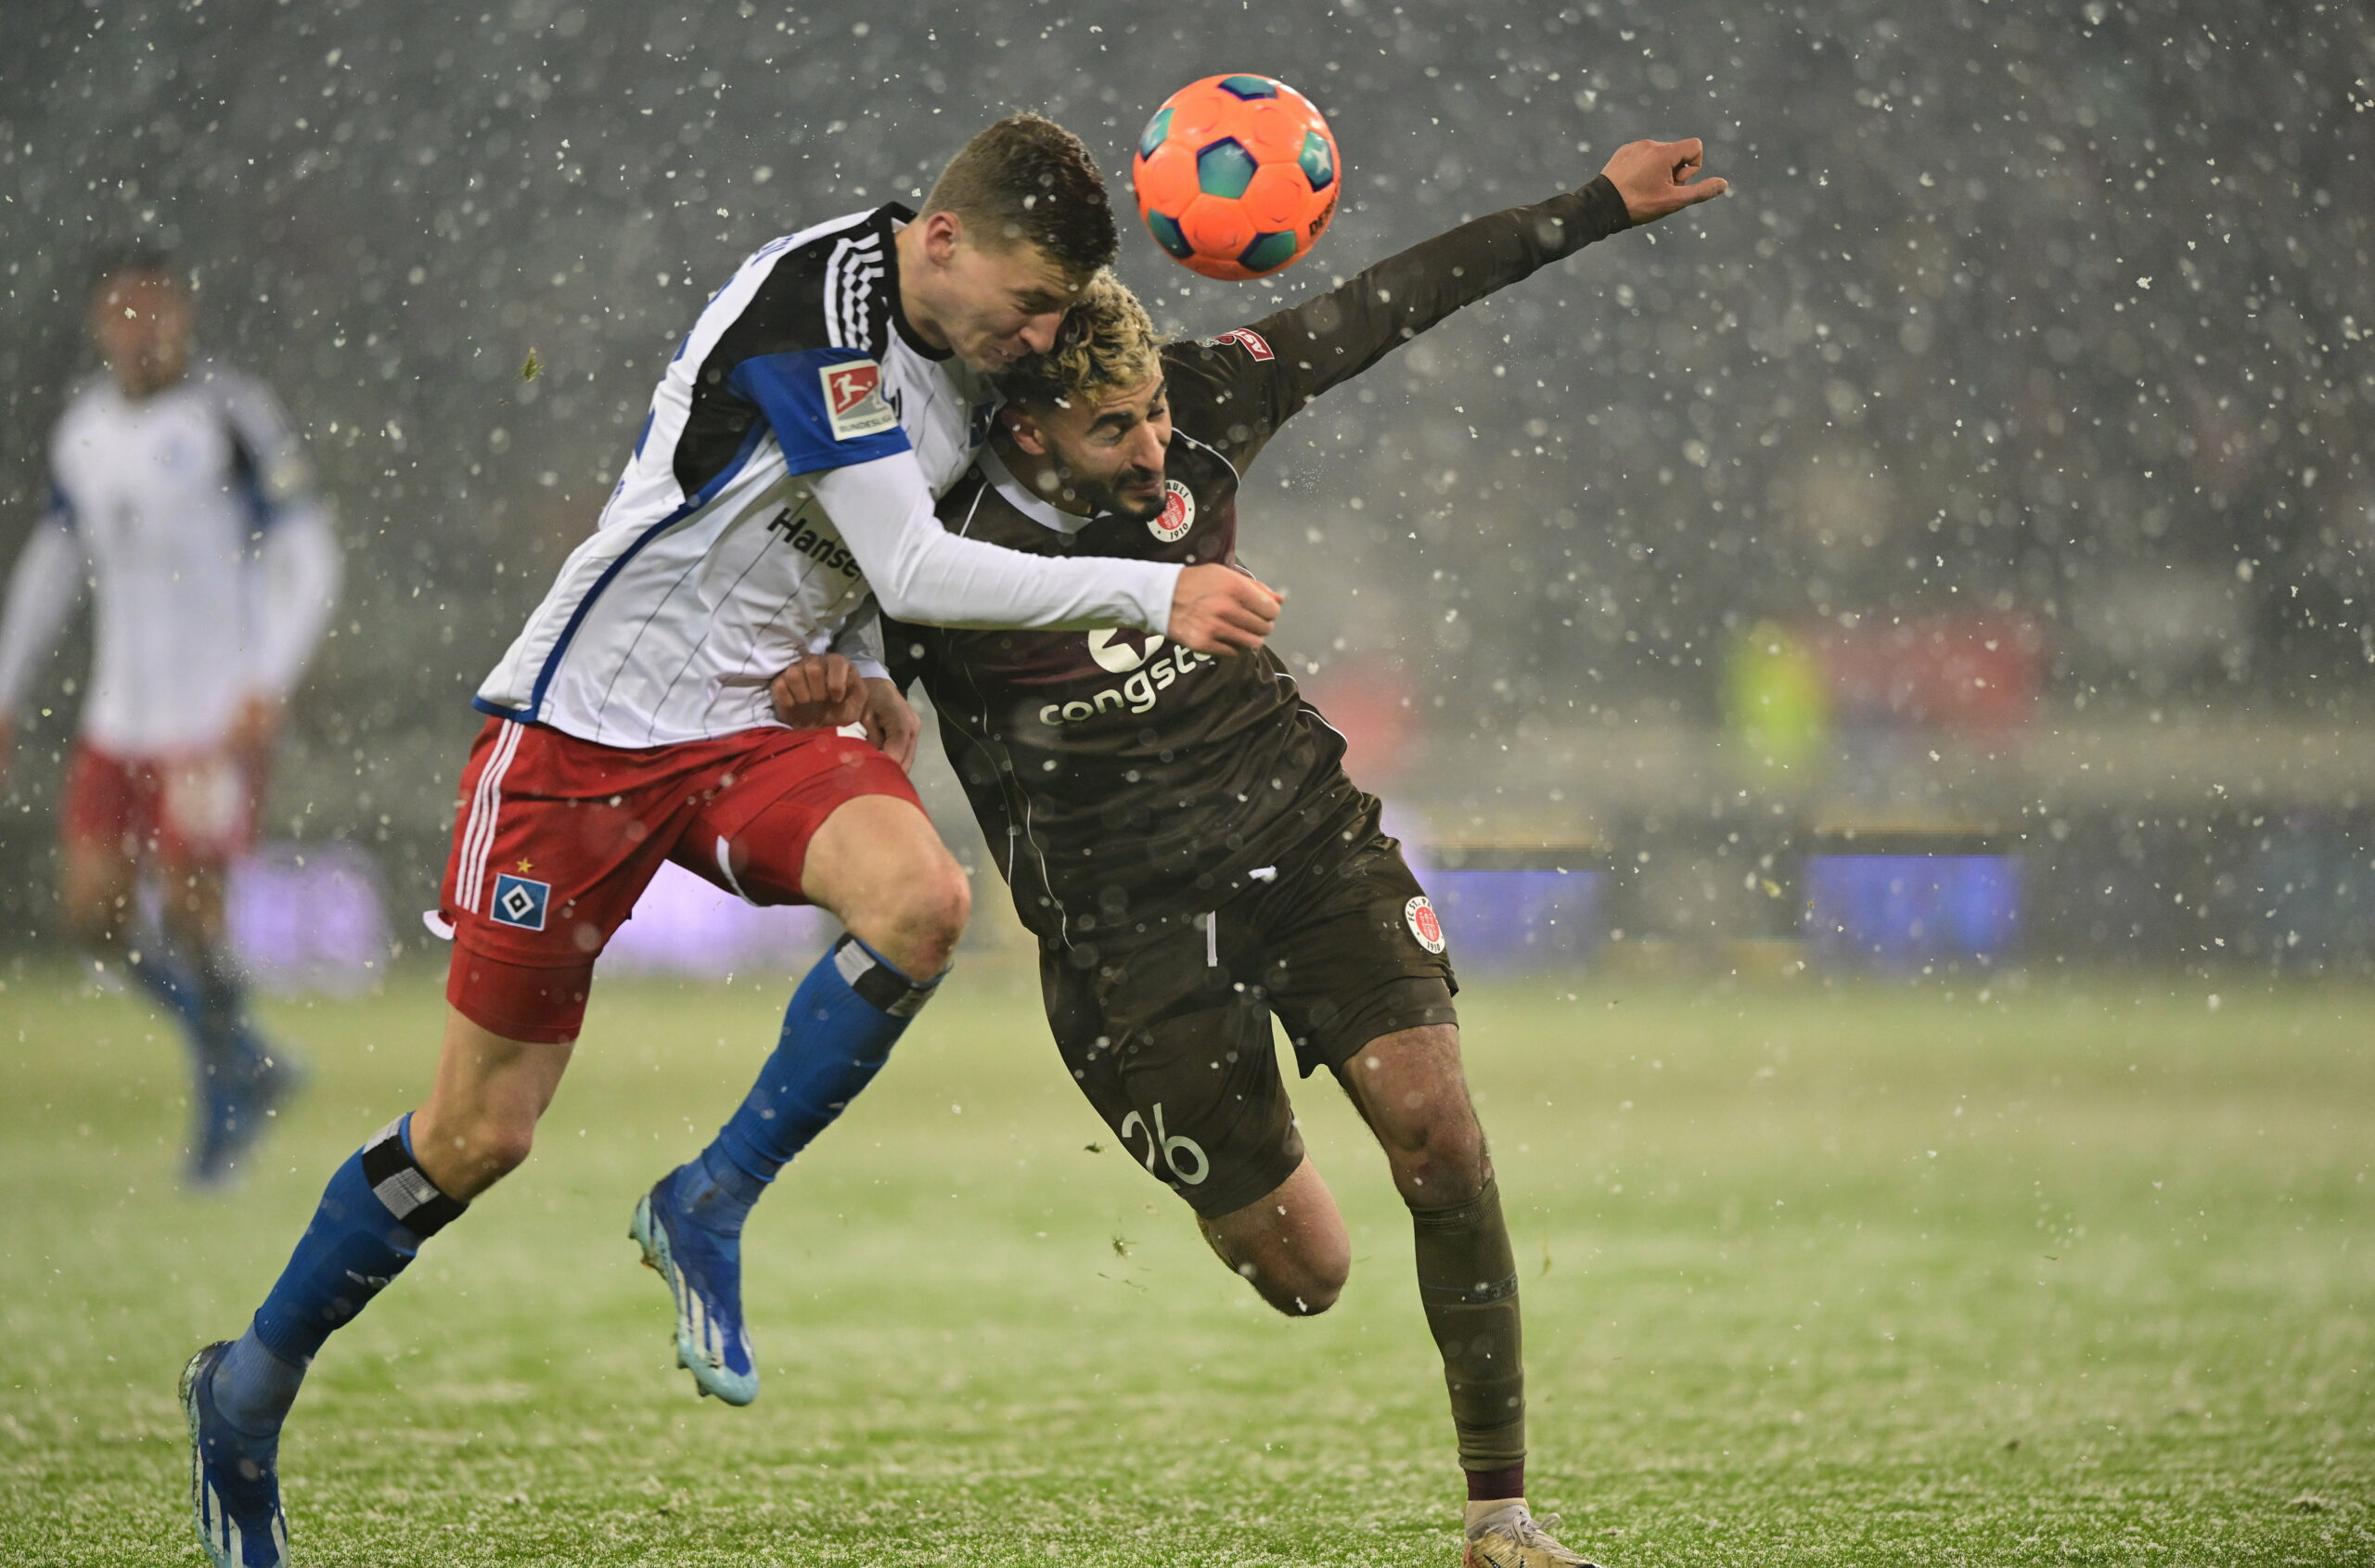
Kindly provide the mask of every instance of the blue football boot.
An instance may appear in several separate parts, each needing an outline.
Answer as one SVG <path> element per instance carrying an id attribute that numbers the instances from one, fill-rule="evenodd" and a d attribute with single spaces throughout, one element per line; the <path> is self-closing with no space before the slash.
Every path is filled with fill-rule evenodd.
<path id="1" fill-rule="evenodd" d="M 674 1338 L 678 1365 L 691 1372 L 700 1394 L 737 1407 L 751 1405 L 758 1393 L 758 1374 L 741 1312 L 738 1237 L 722 1236 L 692 1220 L 675 1196 L 678 1173 L 670 1173 L 637 1202 L 628 1235 L 641 1246 L 643 1263 L 668 1282 L 675 1310 Z"/>
<path id="2" fill-rule="evenodd" d="M 179 1394 L 192 1443 L 192 1518 L 211 1568 L 288 1568 L 287 1524 L 278 1496 L 276 1441 L 259 1442 L 234 1430 L 214 1404 L 212 1376 L 230 1343 L 219 1341 L 201 1349 L 189 1360 L 180 1380 Z"/>

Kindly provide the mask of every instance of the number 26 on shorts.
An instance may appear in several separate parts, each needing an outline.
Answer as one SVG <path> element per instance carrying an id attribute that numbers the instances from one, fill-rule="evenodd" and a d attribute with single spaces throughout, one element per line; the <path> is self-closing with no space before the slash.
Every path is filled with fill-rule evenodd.
<path id="1" fill-rule="evenodd" d="M 1162 1106 L 1158 1102 L 1152 1106 L 1152 1127 L 1134 1110 L 1122 1122 L 1117 1132 L 1126 1145 L 1135 1129 L 1149 1139 L 1143 1162 L 1149 1173 L 1157 1173 L 1157 1156 L 1161 1157 L 1175 1180 L 1188 1187 L 1200 1184 L 1209 1176 L 1209 1161 L 1200 1147 L 1189 1137 L 1165 1136 Z M 1192 1172 L 1182 1165 L 1183 1156 L 1193 1163 Z"/>

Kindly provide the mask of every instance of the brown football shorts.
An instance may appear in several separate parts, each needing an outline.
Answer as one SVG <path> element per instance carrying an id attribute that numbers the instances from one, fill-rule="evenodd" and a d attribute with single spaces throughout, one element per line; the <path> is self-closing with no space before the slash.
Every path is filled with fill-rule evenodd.
<path id="1" fill-rule="evenodd" d="M 1207 1218 L 1254 1203 L 1294 1172 L 1304 1153 L 1273 1043 L 1272 1019 L 1283 1025 L 1303 1076 L 1324 1064 L 1334 1071 L 1371 1040 L 1408 1028 L 1456 1022 L 1456 982 L 1434 911 L 1404 860 L 1398 842 L 1378 829 L 1373 802 L 1348 855 L 1334 832 L 1211 912 L 1045 944 L 1041 967 L 1045 1005 L 1065 1066 L 1126 1150 Z"/>

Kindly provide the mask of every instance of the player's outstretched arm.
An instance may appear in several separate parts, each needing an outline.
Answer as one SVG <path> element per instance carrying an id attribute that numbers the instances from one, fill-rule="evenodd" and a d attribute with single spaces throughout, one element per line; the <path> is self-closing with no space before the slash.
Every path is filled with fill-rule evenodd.
<path id="1" fill-rule="evenodd" d="M 1232 581 L 1175 564 L 1098 557 L 1054 560 L 950 534 L 934 515 L 933 502 L 912 456 L 904 453 L 811 476 L 815 492 L 858 561 L 884 612 L 898 620 L 945 626 L 1090 629 L 1123 625 L 1162 633 L 1198 651 L 1226 654 L 1260 646 L 1277 614 L 1277 595 L 1237 573 Z"/>
<path id="2" fill-rule="evenodd" d="M 1258 384 L 1247 389 L 1257 407 L 1266 401 L 1271 429 L 1316 397 L 1370 367 L 1395 347 L 1461 309 L 1599 239 L 1725 193 L 1726 181 L 1701 177 L 1703 147 L 1694 139 L 1670 143 L 1639 140 L 1617 149 L 1599 176 L 1574 191 L 1478 218 L 1379 263 L 1339 286 L 1253 325 L 1252 330 L 1268 353 L 1254 355 L 1252 344 L 1239 343 L 1236 353 L 1252 358 L 1242 373 Z M 1231 353 L 1226 338 L 1214 353 Z"/>
<path id="3" fill-rule="evenodd" d="M 957 627 L 1087 630 L 1123 625 L 1164 634 L 1198 651 L 1226 655 L 1259 646 L 1277 612 L 1277 598 L 1249 580 L 1226 581 L 1200 572 L 1184 587 L 1178 564 L 1104 557 L 1054 559 L 1018 552 L 949 533 L 935 516 L 934 500 L 904 433 L 894 427 L 846 441 L 822 405 L 814 355 L 761 353 L 742 362 L 725 377 L 728 388 L 755 405 L 841 534 L 884 614 L 913 623 Z"/>
<path id="4" fill-rule="evenodd" d="M 725 392 L 754 407 L 775 437 L 791 472 L 803 478 L 835 525 L 884 613 L 910 623 L 953 626 L 1083 629 L 1123 625 L 1161 632 L 1168 619 L 1178 567 L 1104 558 L 1054 560 L 951 535 L 934 516 L 934 501 L 906 433 L 885 405 L 858 423 L 827 405 L 823 374 L 854 361 L 845 350 L 752 353 L 723 374 Z"/>

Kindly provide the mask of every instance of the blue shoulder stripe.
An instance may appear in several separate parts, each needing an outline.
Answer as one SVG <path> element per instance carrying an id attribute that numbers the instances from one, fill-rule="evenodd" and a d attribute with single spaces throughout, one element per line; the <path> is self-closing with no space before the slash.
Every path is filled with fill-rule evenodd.
<path id="1" fill-rule="evenodd" d="M 737 364 L 726 378 L 727 386 L 757 406 L 775 433 L 792 474 L 802 474 L 841 468 L 913 449 L 896 412 L 882 396 L 879 366 L 858 349 L 826 348 L 754 355 Z"/>

